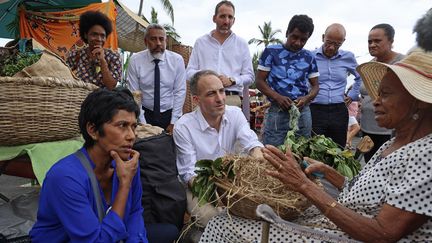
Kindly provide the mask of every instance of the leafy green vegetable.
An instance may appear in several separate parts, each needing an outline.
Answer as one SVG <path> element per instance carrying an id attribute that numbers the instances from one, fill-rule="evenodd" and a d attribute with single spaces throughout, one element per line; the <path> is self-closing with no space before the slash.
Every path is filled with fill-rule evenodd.
<path id="1" fill-rule="evenodd" d="M 26 67 L 31 65 L 35 63 L 40 59 L 41 55 L 42 54 L 24 53 L 18 53 L 18 55 L 14 57 L 10 57 L 5 60 L 1 68 L 0 69 L 0 76 L 12 76 Z"/>
<path id="2" fill-rule="evenodd" d="M 323 135 L 317 135 L 312 137 L 312 138 L 296 137 L 295 133 L 298 129 L 297 122 L 291 120 L 298 119 L 299 115 L 297 107 L 291 105 L 290 114 L 290 125 L 293 130 L 288 131 L 283 145 L 279 146 L 282 151 L 286 151 L 286 148 L 290 148 L 292 152 L 301 157 L 306 156 L 316 160 L 321 161 L 331 166 L 343 175 L 351 179 L 353 176 L 357 175 L 361 168 L 360 163 L 356 160 L 355 160 L 352 152 L 348 150 L 343 150 L 330 138 L 328 138 Z"/>
<path id="3" fill-rule="evenodd" d="M 216 199 L 215 190 L 216 192 L 215 178 L 226 178 L 233 179 L 235 175 L 233 168 L 234 164 L 229 161 L 228 160 L 225 164 L 221 157 L 214 160 L 201 160 L 197 161 L 196 166 L 197 167 L 196 171 L 197 175 L 193 183 L 191 188 L 192 194 L 198 198 L 198 202 L 200 206 L 201 206 L 209 202 L 215 203 Z"/>

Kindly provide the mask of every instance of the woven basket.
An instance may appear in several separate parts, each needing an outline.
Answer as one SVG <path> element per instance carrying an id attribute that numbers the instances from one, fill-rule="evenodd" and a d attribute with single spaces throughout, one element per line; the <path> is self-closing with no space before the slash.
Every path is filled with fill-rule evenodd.
<path id="1" fill-rule="evenodd" d="M 30 78 L 18 77 L 0 77 L 0 130 L 2 134 L 0 137 L 0 145 L 8 146 L 60 140 L 71 138 L 79 135 L 78 120 L 78 116 L 80 108 L 82 102 L 89 93 L 97 88 L 97 86 L 76 80 L 68 79 L 62 79 L 51 77 L 34 77 Z"/>
<path id="2" fill-rule="evenodd" d="M 239 190 L 236 186 L 229 182 L 221 180 L 217 180 L 215 184 L 217 187 L 217 191 L 224 206 L 228 208 L 229 212 L 236 216 L 248 219 L 252 219 L 256 220 L 261 219 L 256 216 L 256 207 L 261 204 L 267 204 L 282 218 L 286 220 L 291 220 L 295 219 L 300 216 L 303 211 L 308 208 L 311 204 L 304 196 L 298 193 L 294 192 L 297 199 L 295 201 L 292 205 L 282 205 L 274 201 L 265 200 L 258 196 L 248 195 L 247 192 Z"/>

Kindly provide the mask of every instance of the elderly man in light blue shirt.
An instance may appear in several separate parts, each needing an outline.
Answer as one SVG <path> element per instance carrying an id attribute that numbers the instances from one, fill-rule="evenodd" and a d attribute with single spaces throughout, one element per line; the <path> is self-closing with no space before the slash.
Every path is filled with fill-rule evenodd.
<path id="1" fill-rule="evenodd" d="M 359 91 L 362 80 L 356 70 L 357 64 L 354 54 L 348 51 L 339 50 L 345 40 L 346 31 L 342 25 L 336 23 L 327 27 L 326 31 L 323 35 L 323 45 L 312 53 L 314 53 L 320 75 L 319 80 L 319 91 L 317 95 L 310 106 L 312 117 L 312 129 L 315 134 L 322 134 L 333 139 L 338 144 L 342 147 L 345 147 L 347 134 L 348 120 L 348 110 L 346 105 L 353 101 L 359 100 Z M 354 84 L 346 96 L 345 93 L 347 82 L 347 78 L 350 73 L 354 76 Z"/>

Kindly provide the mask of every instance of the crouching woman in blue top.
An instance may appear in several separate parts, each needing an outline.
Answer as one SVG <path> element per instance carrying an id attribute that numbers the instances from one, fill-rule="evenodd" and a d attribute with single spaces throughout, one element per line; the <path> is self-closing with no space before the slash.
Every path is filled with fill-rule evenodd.
<path id="1" fill-rule="evenodd" d="M 101 222 L 99 221 L 96 200 L 89 174 L 75 153 L 60 160 L 48 171 L 41 190 L 37 220 L 30 233 L 32 242 L 117 242 L 122 240 L 126 242 L 147 242 L 146 233 L 142 215 L 143 211 L 141 204 L 142 189 L 138 167 L 139 152 L 132 150 L 135 139 L 135 130 L 139 113 L 139 108 L 134 101 L 130 91 L 123 89 L 115 89 L 111 91 L 104 89 L 100 89 L 89 94 L 82 104 L 79 116 L 79 126 L 85 141 L 84 146 L 80 150 L 89 161 L 92 167 L 97 181 L 99 192 L 105 214 Z"/>

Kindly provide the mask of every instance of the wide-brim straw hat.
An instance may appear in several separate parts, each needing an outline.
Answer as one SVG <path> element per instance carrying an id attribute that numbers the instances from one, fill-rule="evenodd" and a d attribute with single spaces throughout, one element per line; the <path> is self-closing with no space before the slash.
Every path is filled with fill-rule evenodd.
<path id="1" fill-rule="evenodd" d="M 422 49 L 416 48 L 406 57 L 399 62 L 392 65 L 373 61 L 362 64 L 357 67 L 357 70 L 360 74 L 370 96 L 375 100 L 378 96 L 378 87 L 385 74 L 391 69 L 398 77 L 409 93 L 417 99 L 428 103 L 432 103 L 432 52 L 426 52 Z"/>

